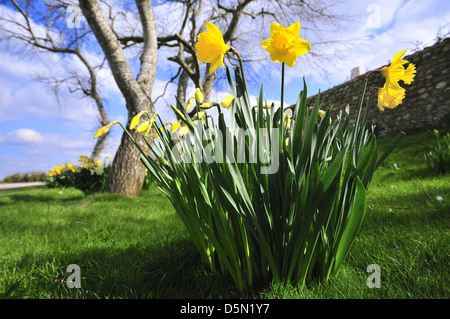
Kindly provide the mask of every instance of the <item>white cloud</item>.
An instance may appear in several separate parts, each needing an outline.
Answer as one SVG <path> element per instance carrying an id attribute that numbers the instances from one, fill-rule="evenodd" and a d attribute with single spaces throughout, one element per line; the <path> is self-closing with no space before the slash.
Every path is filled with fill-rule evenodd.
<path id="1" fill-rule="evenodd" d="M 92 138 L 90 139 L 86 138 L 86 135 L 80 136 L 77 140 L 70 136 L 60 134 L 48 133 L 41 133 L 33 129 L 26 128 L 22 128 L 7 133 L 5 137 L 0 137 L 0 143 L 2 143 L 16 148 L 29 147 L 31 146 L 34 150 L 42 149 L 43 153 L 48 151 L 49 149 L 53 149 L 57 152 L 62 149 L 89 149 L 93 144 Z"/>
<path id="2" fill-rule="evenodd" d="M 41 144 L 46 141 L 45 140 L 44 136 L 38 132 L 34 130 L 30 129 L 19 129 L 12 132 L 9 132 L 4 142 L 10 144 L 14 145 L 33 144 Z"/>

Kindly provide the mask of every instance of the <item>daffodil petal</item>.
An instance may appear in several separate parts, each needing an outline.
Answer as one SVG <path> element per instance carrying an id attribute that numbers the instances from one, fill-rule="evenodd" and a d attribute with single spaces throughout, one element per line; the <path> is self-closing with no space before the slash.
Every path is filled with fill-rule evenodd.
<path id="1" fill-rule="evenodd" d="M 297 21 L 287 28 L 287 31 L 293 33 L 291 34 L 297 38 L 298 38 L 300 34 L 300 22 Z"/>
<path id="2" fill-rule="evenodd" d="M 270 36 L 272 39 L 277 31 L 278 33 L 278 31 L 283 29 L 284 27 L 282 25 L 277 22 L 273 22 L 271 25 L 270 30 Z"/>
<path id="3" fill-rule="evenodd" d="M 416 71 L 415 66 L 414 64 L 410 63 L 404 73 L 401 79 L 406 84 L 411 84 L 414 79 Z"/>
<path id="4" fill-rule="evenodd" d="M 406 52 L 408 50 L 403 50 L 395 54 L 392 60 L 391 65 L 399 63 L 401 58 Z M 402 61 L 406 61 L 404 60 L 402 60 Z"/>

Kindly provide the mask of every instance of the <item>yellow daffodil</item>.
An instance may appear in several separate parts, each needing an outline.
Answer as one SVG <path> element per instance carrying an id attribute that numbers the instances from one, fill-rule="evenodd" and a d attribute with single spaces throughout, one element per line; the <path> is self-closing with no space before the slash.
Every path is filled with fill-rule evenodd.
<path id="1" fill-rule="evenodd" d="M 107 155 L 106 158 L 109 159 L 111 158 L 111 155 Z"/>
<path id="2" fill-rule="evenodd" d="M 181 137 L 189 133 L 190 131 L 188 127 L 186 126 L 184 126 L 180 128 L 178 132 L 179 137 Z"/>
<path id="3" fill-rule="evenodd" d="M 204 117 L 198 120 L 193 121 L 193 123 L 192 123 L 194 127 L 198 127 L 202 123 L 204 122 L 206 117 Z"/>
<path id="4" fill-rule="evenodd" d="M 189 111 L 192 107 L 194 104 L 195 98 L 193 97 L 191 97 L 188 101 L 186 105 L 186 111 Z"/>
<path id="5" fill-rule="evenodd" d="M 408 61 L 401 58 L 407 50 L 404 50 L 397 53 L 393 58 L 391 63 L 389 67 L 384 67 L 381 69 L 381 73 L 386 79 L 386 92 L 389 94 L 390 87 L 395 87 L 401 79 L 405 84 L 410 84 L 414 79 L 416 71 L 415 69 L 415 65 L 411 63 L 406 70 L 404 67 L 404 64 L 408 63 Z"/>
<path id="6" fill-rule="evenodd" d="M 196 44 L 196 48 L 198 56 L 199 61 L 211 64 L 210 68 L 209 73 L 213 73 L 217 68 L 219 66 L 223 66 L 223 61 L 225 53 L 230 50 L 229 46 L 225 44 L 221 31 L 212 23 L 207 23 L 206 28 L 207 32 L 200 33 L 198 36 L 198 40 Z"/>
<path id="7" fill-rule="evenodd" d="M 71 163 L 70 163 L 66 165 L 68 166 L 67 167 L 73 172 L 75 172 L 76 168 L 75 165 L 74 165 Z"/>
<path id="8" fill-rule="evenodd" d="M 118 123 L 121 123 L 118 121 L 113 121 L 105 126 L 101 127 L 97 132 L 94 137 L 94 139 L 95 139 L 104 135 L 108 133 L 112 126 Z"/>
<path id="9" fill-rule="evenodd" d="M 393 109 L 403 102 L 402 101 L 405 96 L 405 89 L 401 87 L 398 82 L 402 81 L 406 84 L 411 84 L 414 79 L 416 73 L 415 64 L 410 63 L 405 70 L 404 64 L 408 63 L 408 61 L 401 58 L 407 50 L 403 50 L 395 54 L 390 65 L 381 69 L 380 72 L 386 79 L 384 86 L 378 90 L 378 106 L 381 111 L 383 111 L 385 107 Z"/>
<path id="10" fill-rule="evenodd" d="M 318 114 L 321 119 L 325 116 L 326 112 L 322 110 L 319 110 Z M 331 117 L 329 120 L 330 125 L 332 122 Z"/>
<path id="11" fill-rule="evenodd" d="M 101 165 L 101 160 L 97 160 L 96 163 L 96 165 Z"/>
<path id="12" fill-rule="evenodd" d="M 439 137 L 439 131 L 436 129 L 433 130 L 436 137 Z"/>
<path id="13" fill-rule="evenodd" d="M 387 91 L 387 82 L 382 88 L 378 90 L 378 106 L 381 111 L 384 111 L 385 106 L 386 107 L 392 109 L 396 107 L 400 104 L 401 104 L 403 99 L 405 96 L 405 89 L 401 87 L 397 84 L 396 86 L 391 86 L 389 90 L 389 94 Z"/>
<path id="14" fill-rule="evenodd" d="M 172 126 L 169 132 L 171 134 L 178 130 L 180 128 L 181 124 L 181 120 L 178 121 L 172 125 Z"/>
<path id="15" fill-rule="evenodd" d="M 300 22 L 297 22 L 288 27 L 284 27 L 280 24 L 276 22 L 273 22 L 270 29 L 270 38 L 262 41 L 261 44 L 264 49 L 270 53 L 270 57 L 274 62 L 285 63 L 292 68 L 295 64 L 297 57 L 302 55 L 310 51 L 311 45 L 308 41 L 299 38 L 300 32 Z"/>
<path id="16" fill-rule="evenodd" d="M 145 122 L 136 128 L 136 132 L 139 133 L 141 133 L 145 131 L 144 136 L 146 136 L 149 134 L 153 124 L 156 121 L 154 117 L 151 118 L 151 119 Z"/>
<path id="17" fill-rule="evenodd" d="M 292 111 L 291 109 L 287 109 L 285 110 L 284 111 L 284 123 L 283 121 L 284 126 L 285 126 L 289 127 L 291 122 L 292 115 Z"/>
<path id="18" fill-rule="evenodd" d="M 201 110 L 202 109 L 208 109 L 214 106 L 216 106 L 219 104 L 211 102 L 207 102 L 200 105 Z"/>
<path id="19" fill-rule="evenodd" d="M 134 116 L 130 124 L 130 130 L 134 129 L 137 125 L 139 122 L 142 115 L 146 113 L 148 114 L 149 112 L 145 110 L 140 112 L 135 116 Z"/>
<path id="20" fill-rule="evenodd" d="M 228 108 L 230 108 L 235 97 L 232 95 L 226 95 L 222 100 L 220 104 L 222 108 L 230 109 Z"/>
<path id="21" fill-rule="evenodd" d="M 202 119 L 206 114 L 207 113 L 202 111 L 200 112 L 199 112 L 193 115 L 195 116 L 192 117 L 192 121 L 199 119 Z"/>
<path id="22" fill-rule="evenodd" d="M 320 109 L 319 109 L 318 113 L 319 119 L 322 119 L 326 113 L 326 112 Z M 311 111 L 313 110 L 313 107 L 310 107 L 308 108 L 310 112 Z M 330 124 L 332 121 L 330 117 L 330 119 Z"/>
<path id="23" fill-rule="evenodd" d="M 414 79 L 416 73 L 416 69 L 414 64 L 412 63 L 410 63 L 406 69 L 402 78 L 403 82 L 408 85 L 412 83 Z"/>
<path id="24" fill-rule="evenodd" d="M 154 134 L 153 139 L 157 139 L 155 138 L 159 137 L 159 133 L 162 133 L 167 125 L 172 125 L 172 123 L 171 122 L 167 122 L 161 127 L 160 128 L 158 133 L 158 131 Z"/>
<path id="25" fill-rule="evenodd" d="M 139 122 L 142 115 L 146 113 L 147 114 L 149 114 L 149 112 L 145 110 L 140 112 L 139 112 L 132 120 L 130 124 L 130 130 L 134 129 L 137 125 Z M 151 122 L 152 120 L 152 124 L 156 119 L 157 113 L 154 113 L 150 119 Z"/>
<path id="26" fill-rule="evenodd" d="M 150 125 L 150 121 L 145 121 L 145 122 L 137 127 L 136 130 L 137 133 L 141 133 L 147 130 Z"/>
<path id="27" fill-rule="evenodd" d="M 318 113 L 319 117 L 322 118 L 324 117 L 322 116 L 324 116 L 326 112 L 322 110 L 319 110 Z"/>
<path id="28" fill-rule="evenodd" d="M 197 87 L 195 94 L 195 100 L 200 104 L 202 104 L 204 99 L 204 95 L 202 91 L 198 88 Z"/>

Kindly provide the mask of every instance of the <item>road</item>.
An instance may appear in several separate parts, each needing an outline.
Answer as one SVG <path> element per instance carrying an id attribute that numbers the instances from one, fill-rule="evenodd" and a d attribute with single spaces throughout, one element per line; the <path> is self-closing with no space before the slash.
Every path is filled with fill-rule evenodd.
<path id="1" fill-rule="evenodd" d="M 36 186 L 40 186 L 45 185 L 45 182 L 33 182 L 31 183 L 4 183 L 6 184 L 1 183 L 0 186 L 0 190 L 4 189 L 8 189 L 25 187 Z"/>

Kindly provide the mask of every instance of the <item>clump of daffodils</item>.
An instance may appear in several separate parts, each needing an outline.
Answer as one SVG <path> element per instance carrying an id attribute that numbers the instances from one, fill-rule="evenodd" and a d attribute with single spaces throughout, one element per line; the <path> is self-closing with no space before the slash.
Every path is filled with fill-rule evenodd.
<path id="1" fill-rule="evenodd" d="M 106 173 L 109 169 L 109 165 L 102 164 L 101 160 L 94 161 L 85 155 L 80 155 L 77 166 L 71 163 L 56 166 L 48 172 L 47 186 L 52 188 L 59 187 L 65 188 L 66 187 L 74 187 L 81 190 L 86 193 L 91 193 L 100 190 L 106 179 L 107 175 Z M 111 158 L 108 155 L 106 159 Z"/>
<path id="2" fill-rule="evenodd" d="M 162 121 L 158 114 L 144 111 L 135 115 L 129 128 L 145 139 L 154 130 L 153 138 L 160 138 L 159 142 L 149 147 L 155 158 L 144 152 L 129 131 L 119 123 L 141 153 L 141 161 L 157 183 L 160 190 L 169 198 L 199 251 L 202 262 L 214 272 L 219 264 L 222 271 L 229 273 L 240 291 L 251 288 L 256 279 L 268 282 L 273 280 L 302 285 L 312 276 L 326 281 L 337 272 L 348 254 L 364 218 L 367 205 L 366 193 L 374 173 L 399 142 L 403 134 L 398 135 L 384 153 L 379 152 L 373 128 L 367 126 L 366 117 L 360 117 L 367 85 L 367 79 L 357 109 L 357 120 L 348 126 L 349 112 L 332 119 L 330 110 L 320 110 L 320 95 L 311 108 L 307 108 L 307 87 L 305 82 L 294 109 L 283 109 L 285 65 L 294 68 L 298 57 L 311 51 L 311 44 L 300 37 L 300 22 L 287 27 L 274 22 L 270 29 L 270 38 L 260 42 L 273 61 L 282 64 L 281 93 L 279 106 L 264 104 L 262 88 L 256 107 L 251 105 L 241 57 L 236 49 L 226 44 L 219 29 L 212 22 L 206 25 L 206 32 L 200 34 L 196 45 L 197 55 L 200 61 L 210 64 L 210 73 L 224 65 L 224 57 L 229 51 L 237 56 L 240 65 L 235 68 L 234 81 L 228 66 L 226 70 L 231 93 L 219 102 L 207 101 L 199 88 L 184 106 L 178 100 L 176 106 L 170 105 L 177 117 L 176 123 Z M 405 95 L 398 81 L 409 84 L 414 80 L 415 66 L 411 64 L 405 69 L 407 61 L 401 59 L 404 50 L 395 56 L 390 66 L 379 70 L 386 79 L 386 84 L 378 92 L 380 109 L 397 107 Z M 199 142 L 203 160 L 196 161 L 197 149 L 180 138 L 189 133 Z M 210 143 L 202 139 L 207 130 L 224 135 Z M 259 153 L 251 160 L 235 161 L 235 155 L 250 155 L 255 150 Z M 170 151 L 181 145 L 186 161 L 179 161 L 176 153 Z M 98 130 L 95 138 L 107 133 L 115 123 L 113 122 Z M 207 112 L 214 107 L 218 108 L 219 118 L 215 121 Z M 224 109 L 230 110 L 230 126 L 224 120 Z M 236 132 L 250 133 L 241 139 Z M 230 154 L 226 148 L 230 144 Z"/>

